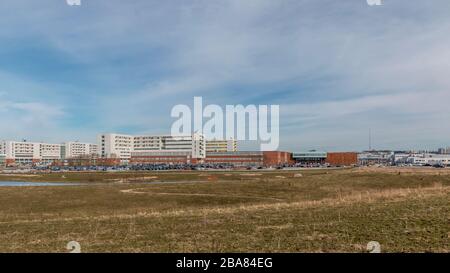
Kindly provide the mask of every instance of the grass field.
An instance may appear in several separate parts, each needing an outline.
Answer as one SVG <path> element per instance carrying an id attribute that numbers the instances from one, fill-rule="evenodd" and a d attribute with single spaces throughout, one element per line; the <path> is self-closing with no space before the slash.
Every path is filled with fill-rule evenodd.
<path id="1" fill-rule="evenodd" d="M 49 181 L 86 182 L 86 185 L 54 187 L 0 187 L 0 252 L 66 252 L 66 244 L 70 241 L 79 241 L 83 252 L 365 252 L 368 241 L 379 241 L 382 252 L 450 252 L 450 171 L 445 169 L 363 169 L 296 171 L 242 172 L 201 172 L 81 173 L 18 175 L 0 175 L 0 181 Z"/>

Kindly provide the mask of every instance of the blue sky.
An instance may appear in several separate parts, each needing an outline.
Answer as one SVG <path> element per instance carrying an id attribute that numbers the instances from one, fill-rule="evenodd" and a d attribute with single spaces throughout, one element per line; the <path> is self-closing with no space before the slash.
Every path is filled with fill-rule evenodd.
<path id="1" fill-rule="evenodd" d="M 58 142 L 68 140 L 95 141 L 96 134 L 104 132 L 141 133 L 168 133 L 173 120 L 170 116 L 171 108 L 177 104 L 193 104 L 193 96 L 202 96 L 207 104 L 279 104 L 281 111 L 280 126 L 281 150 L 362 150 L 368 147 L 368 130 L 372 128 L 373 147 L 397 149 L 423 148 L 430 149 L 450 145 L 450 2 L 446 0 L 386 0 L 382 7 L 369 7 L 364 0 L 201 0 L 157 1 L 83 0 L 80 7 L 67 6 L 64 0 L 3 0 L 0 4 L 0 139 L 23 139 Z"/>

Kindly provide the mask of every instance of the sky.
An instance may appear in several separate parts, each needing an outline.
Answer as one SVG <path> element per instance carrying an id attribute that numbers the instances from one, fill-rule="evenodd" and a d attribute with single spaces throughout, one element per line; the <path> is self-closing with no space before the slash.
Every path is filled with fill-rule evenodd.
<path id="1" fill-rule="evenodd" d="M 372 133 L 372 147 L 379 149 L 433 149 L 450 146 L 450 0 L 385 0 L 383 6 L 369 6 L 365 0 L 175 0 L 167 1 L 145 0 L 124 1 L 118 0 L 81 0 L 81 6 L 68 6 L 65 0 L 1 0 L 0 5 L 0 139 L 60 142 L 74 140 L 94 142 L 98 133 L 111 132 L 134 134 L 168 134 L 175 119 L 170 116 L 171 108 L 178 104 L 193 105 L 193 96 L 202 96 L 205 104 L 280 105 L 280 150 L 301 151 L 312 149 L 331 151 L 359 151 L 369 148 L 369 129 Z"/>

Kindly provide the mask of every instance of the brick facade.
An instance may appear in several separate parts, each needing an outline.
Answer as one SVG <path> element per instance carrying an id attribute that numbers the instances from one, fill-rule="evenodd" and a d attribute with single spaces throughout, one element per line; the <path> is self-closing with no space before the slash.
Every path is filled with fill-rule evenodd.
<path id="1" fill-rule="evenodd" d="M 263 152 L 264 166 L 269 166 L 267 167 L 273 166 L 277 166 L 287 164 L 294 164 L 294 160 L 292 158 L 292 154 L 288 152 L 276 151 L 265 151 L 267 152 Z"/>
<path id="2" fill-rule="evenodd" d="M 357 152 L 332 152 L 331 153 L 327 153 L 327 157 L 326 162 L 327 163 L 333 166 L 347 166 L 356 165 L 358 162 Z"/>

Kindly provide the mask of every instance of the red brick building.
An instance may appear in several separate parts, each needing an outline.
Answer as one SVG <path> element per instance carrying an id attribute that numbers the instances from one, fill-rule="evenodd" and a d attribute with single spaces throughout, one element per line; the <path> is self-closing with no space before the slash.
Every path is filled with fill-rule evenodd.
<path id="1" fill-rule="evenodd" d="M 237 167 L 260 166 L 267 166 L 267 167 L 293 163 L 292 157 L 291 153 L 276 151 L 265 152 L 257 151 L 246 151 L 224 152 L 210 152 L 206 154 L 206 158 L 202 159 L 192 158 L 189 152 L 183 152 L 166 151 L 162 152 L 153 152 L 149 153 L 141 152 L 132 153 L 130 164 L 195 164 L 199 163 L 232 165 Z"/>
<path id="2" fill-rule="evenodd" d="M 231 164 L 235 166 L 267 166 L 265 167 L 277 166 L 285 164 L 291 164 L 294 162 L 292 158 L 292 154 L 287 152 L 273 151 L 268 151 L 264 152 L 258 151 L 240 151 L 236 152 L 211 153 L 207 153 L 204 163 L 217 164 Z"/>
<path id="3" fill-rule="evenodd" d="M 130 163 L 133 164 L 183 164 L 194 163 L 191 157 L 191 153 L 183 151 L 157 151 L 153 152 L 132 152 Z"/>
<path id="4" fill-rule="evenodd" d="M 262 166 L 264 163 L 264 157 L 263 152 L 255 151 L 238 151 L 234 152 L 215 152 L 207 153 L 204 162 L 211 164 L 230 164 L 236 166 Z"/>
<path id="5" fill-rule="evenodd" d="M 328 153 L 327 154 L 326 163 L 327 163 L 333 166 L 347 166 L 356 165 L 358 162 L 357 152 L 330 152 Z"/>
<path id="6" fill-rule="evenodd" d="M 280 151 L 265 151 L 267 152 L 263 152 L 263 156 L 264 166 L 277 166 L 281 165 L 288 164 L 290 165 L 295 163 L 292 157 L 292 153 Z"/>

